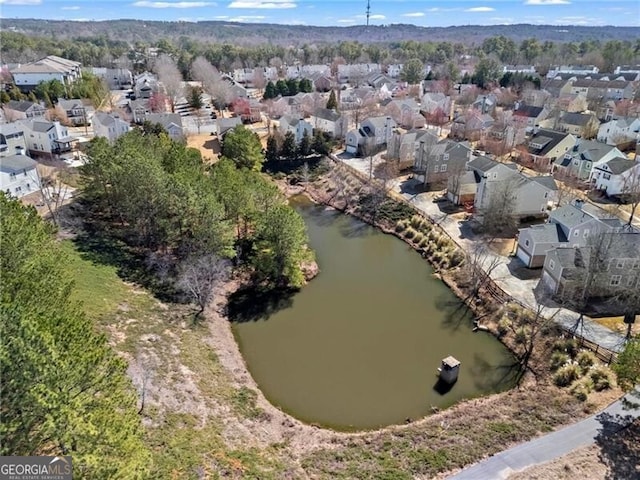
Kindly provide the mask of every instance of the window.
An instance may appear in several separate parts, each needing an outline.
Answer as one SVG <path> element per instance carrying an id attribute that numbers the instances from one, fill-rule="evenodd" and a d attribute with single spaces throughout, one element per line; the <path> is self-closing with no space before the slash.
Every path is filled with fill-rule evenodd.
<path id="1" fill-rule="evenodd" d="M 634 282 L 634 280 L 635 280 L 633 276 L 630 276 L 627 281 L 627 286 L 629 287 L 633 286 Z"/>
<path id="2" fill-rule="evenodd" d="M 574 232 L 574 236 L 576 236 L 576 238 L 579 234 L 579 230 L 575 230 Z"/>
<path id="3" fill-rule="evenodd" d="M 493 173 L 493 179 L 497 179 L 497 173 Z"/>
<path id="4" fill-rule="evenodd" d="M 15 192 L 18 193 L 22 191 L 22 188 L 19 186 L 15 188 Z"/>
<path id="5" fill-rule="evenodd" d="M 23 176 L 27 176 L 28 175 L 26 169 L 24 169 L 23 172 Z"/>
<path id="6" fill-rule="evenodd" d="M 448 165 L 445 164 L 441 165 L 440 171 L 442 172 L 446 172 L 447 170 L 447 166 Z"/>
<path id="7" fill-rule="evenodd" d="M 632 267 L 634 269 L 640 269 L 640 260 L 635 260 Z"/>
<path id="8" fill-rule="evenodd" d="M 546 192 L 545 191 L 544 196 L 545 199 L 548 198 L 548 192 Z"/>
<path id="9" fill-rule="evenodd" d="M 446 161 L 450 160 L 449 159 L 449 153 L 445 153 L 443 156 L 443 160 Z"/>
<path id="10" fill-rule="evenodd" d="M 554 260 L 549 260 L 549 268 L 552 270 L 554 270 L 555 266 L 555 264 Z"/>
<path id="11" fill-rule="evenodd" d="M 611 178 L 610 174 L 605 173 L 603 176 L 605 180 L 609 180 Z"/>
<path id="12" fill-rule="evenodd" d="M 530 244 L 530 241 L 528 239 L 524 241 L 526 247 L 527 245 L 527 248 Z"/>
<path id="13" fill-rule="evenodd" d="M 586 238 L 589 236 L 589 230 L 585 230 L 583 234 L 583 237 Z"/>
<path id="14" fill-rule="evenodd" d="M 13 181 L 16 179 L 16 174 L 12 172 L 9 176 L 10 176 L 10 180 Z"/>
<path id="15" fill-rule="evenodd" d="M 620 285 L 621 277 L 621 275 L 613 275 L 612 277 L 611 275 L 610 286 L 616 286 Z"/>
<path id="16" fill-rule="evenodd" d="M 435 173 L 438 173 L 439 171 L 439 165 L 435 165 L 434 170 Z"/>
<path id="17" fill-rule="evenodd" d="M 619 269 L 625 268 L 624 267 L 624 261 L 622 260 L 618 260 L 616 264 L 616 268 Z"/>

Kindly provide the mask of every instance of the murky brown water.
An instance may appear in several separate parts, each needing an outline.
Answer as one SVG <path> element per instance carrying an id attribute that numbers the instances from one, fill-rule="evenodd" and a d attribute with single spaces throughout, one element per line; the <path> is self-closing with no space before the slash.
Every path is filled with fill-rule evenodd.
<path id="1" fill-rule="evenodd" d="M 266 298 L 260 295 L 249 296 L 251 308 L 244 308 L 234 315 L 233 329 L 251 373 L 268 399 L 274 404 L 301 420 L 343 430 L 371 429 L 422 417 L 432 412 L 432 407 L 444 408 L 460 400 L 510 388 L 514 379 L 514 359 L 502 344 L 486 333 L 473 333 L 469 311 L 441 281 L 433 277 L 431 267 L 399 239 L 383 234 L 355 219 L 297 199 L 295 205 L 304 216 L 321 273 L 298 293 L 287 298 Z M 451 354 L 462 362 L 459 380 L 450 391 L 442 394 L 434 390 L 441 359 Z"/>

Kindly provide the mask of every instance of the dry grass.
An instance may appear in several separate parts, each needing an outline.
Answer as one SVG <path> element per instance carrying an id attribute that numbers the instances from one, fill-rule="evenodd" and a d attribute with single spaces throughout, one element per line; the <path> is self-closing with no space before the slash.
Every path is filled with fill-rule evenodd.
<path id="1" fill-rule="evenodd" d="M 619 316 L 617 317 L 602 317 L 598 318 L 594 317 L 591 317 L 594 321 L 614 331 L 619 333 L 626 334 L 627 330 L 627 325 L 623 321 L 623 317 Z M 632 334 L 636 335 L 640 334 L 640 316 L 636 317 L 636 323 L 632 327 Z"/>
<path id="2" fill-rule="evenodd" d="M 189 135 L 187 138 L 187 146 L 199 150 L 202 156 L 205 161 L 210 160 L 212 161 L 217 159 L 221 151 L 220 143 L 217 137 L 210 134 L 200 134 L 196 135 Z"/>

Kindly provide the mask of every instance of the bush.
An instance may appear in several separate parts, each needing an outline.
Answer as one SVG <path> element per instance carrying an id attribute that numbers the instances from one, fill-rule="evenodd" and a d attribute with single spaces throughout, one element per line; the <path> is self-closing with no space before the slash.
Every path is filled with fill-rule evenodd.
<path id="1" fill-rule="evenodd" d="M 430 241 L 435 242 L 437 242 L 440 236 L 435 230 L 436 229 L 432 229 L 429 233 L 428 236 Z"/>
<path id="2" fill-rule="evenodd" d="M 436 241 L 437 244 L 440 249 L 442 249 L 445 247 L 450 245 L 450 241 L 448 237 L 445 235 L 441 235 Z"/>
<path id="3" fill-rule="evenodd" d="M 438 264 L 443 260 L 444 256 L 444 255 L 441 251 L 437 250 L 434 250 L 432 254 L 432 259 L 434 263 L 438 263 Z"/>
<path id="4" fill-rule="evenodd" d="M 395 230 L 397 233 L 401 233 L 402 232 L 406 229 L 406 225 L 404 221 L 401 220 L 396 223 Z"/>
<path id="5" fill-rule="evenodd" d="M 525 326 L 520 326 L 522 327 L 518 327 L 515 334 L 515 338 L 516 342 L 521 344 L 525 343 L 530 333 L 530 329 L 529 328 Z"/>
<path id="6" fill-rule="evenodd" d="M 591 368 L 595 364 L 597 360 L 596 355 L 589 351 L 582 351 L 577 354 L 576 359 L 578 364 L 582 369 L 584 373 Z"/>
<path id="7" fill-rule="evenodd" d="M 552 371 L 556 371 L 567 364 L 570 360 L 569 356 L 565 353 L 557 351 L 552 354 L 550 362 L 550 367 Z"/>
<path id="8" fill-rule="evenodd" d="M 411 219 L 410 224 L 411 222 L 411 226 L 415 229 L 418 230 L 421 228 L 423 221 L 423 220 L 420 216 L 416 215 L 414 215 Z"/>
<path id="9" fill-rule="evenodd" d="M 503 316 L 499 321 L 497 327 L 498 334 L 501 336 L 505 335 L 509 330 L 511 327 L 512 323 L 510 319 L 506 316 Z"/>
<path id="10" fill-rule="evenodd" d="M 577 364 L 567 364 L 557 370 L 553 377 L 554 382 L 557 386 L 562 387 L 566 387 L 572 383 L 580 377 L 580 370 Z"/>
<path id="11" fill-rule="evenodd" d="M 421 248 L 425 248 L 428 244 L 428 239 L 425 237 L 424 236 L 420 242 L 419 241 L 419 245 Z"/>
<path id="12" fill-rule="evenodd" d="M 585 378 L 576 382 L 571 386 L 570 393 L 576 398 L 580 401 L 586 401 L 588 397 L 588 394 L 592 391 L 593 387 L 593 383 L 590 378 Z"/>
<path id="13" fill-rule="evenodd" d="M 464 261 L 465 257 L 463 253 L 458 249 L 454 249 L 452 253 L 451 253 L 449 257 L 450 265 L 453 267 L 459 266 Z"/>
<path id="14" fill-rule="evenodd" d="M 413 239 L 416 234 L 416 231 L 412 229 L 414 228 L 409 227 L 404 233 L 404 237 L 407 239 Z"/>
<path id="15" fill-rule="evenodd" d="M 414 243 L 419 244 L 422 240 L 423 242 L 424 238 L 423 234 L 418 231 L 415 235 L 413 241 L 414 239 Z"/>
<path id="16" fill-rule="evenodd" d="M 593 387 L 595 391 L 602 391 L 611 388 L 613 383 L 612 376 L 610 372 L 606 369 L 602 367 L 598 367 L 592 369 L 589 374 L 590 379 L 593 383 Z"/>
<path id="17" fill-rule="evenodd" d="M 571 358 L 575 358 L 578 352 L 578 348 L 577 343 L 575 339 L 560 339 L 555 342 L 553 346 L 553 350 L 561 352 L 568 354 Z"/>

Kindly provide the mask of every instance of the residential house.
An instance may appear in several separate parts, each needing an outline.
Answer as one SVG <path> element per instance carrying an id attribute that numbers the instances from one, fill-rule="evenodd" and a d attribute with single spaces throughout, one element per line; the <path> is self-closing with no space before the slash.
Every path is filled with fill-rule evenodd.
<path id="1" fill-rule="evenodd" d="M 377 150 L 388 144 L 392 137 L 393 130 L 396 126 L 396 122 L 389 116 L 381 116 L 377 117 L 370 117 L 363 121 L 358 129 L 354 129 L 349 131 L 346 136 L 346 152 L 354 154 L 362 151 L 363 148 L 371 148 Z"/>
<path id="2" fill-rule="evenodd" d="M 591 237 L 598 234 L 624 230 L 624 225 L 619 219 L 603 217 L 600 211 L 595 207 L 591 207 L 579 199 L 571 203 L 560 207 L 550 212 L 547 223 L 520 229 L 518 237 L 518 243 L 516 255 L 528 268 L 538 268 L 543 266 L 547 252 L 554 248 L 566 246 L 571 247 L 579 247 L 587 245 Z"/>
<path id="3" fill-rule="evenodd" d="M 483 139 L 493 125 L 495 121 L 489 114 L 483 114 L 477 110 L 470 110 L 457 116 L 453 121 L 450 132 L 452 137 L 458 139 L 463 139 L 471 141 L 477 141 Z"/>
<path id="4" fill-rule="evenodd" d="M 623 156 L 614 158 L 593 168 L 592 174 L 590 179 L 594 188 L 601 191 L 610 197 L 618 197 L 626 195 L 637 195 L 640 191 L 640 161 L 632 160 Z"/>
<path id="5" fill-rule="evenodd" d="M 177 141 L 181 141 L 185 139 L 185 132 L 182 123 L 182 117 L 176 113 L 151 113 L 146 115 L 145 120 L 154 124 L 160 124 L 167 132 L 170 138 Z"/>
<path id="6" fill-rule="evenodd" d="M 556 161 L 553 166 L 554 174 L 562 178 L 574 178 L 580 180 L 588 180 L 594 167 L 598 166 L 614 158 L 620 157 L 624 157 L 623 153 L 615 147 L 599 142 L 591 140 L 581 140 L 579 139 L 573 147 L 566 152 L 563 158 Z"/>
<path id="7" fill-rule="evenodd" d="M 547 102 L 551 96 L 549 92 L 545 90 L 527 89 L 522 92 L 521 97 L 524 104 L 531 106 L 543 107 Z"/>
<path id="8" fill-rule="evenodd" d="M 449 177 L 464 174 L 467 163 L 473 158 L 473 153 L 471 149 L 468 145 L 444 139 L 435 144 L 431 144 L 421 141 L 417 150 L 414 165 L 414 177 L 426 185 L 446 183 Z"/>
<path id="9" fill-rule="evenodd" d="M 529 177 L 519 172 L 516 164 L 505 164 L 492 161 L 483 157 L 479 157 L 468 163 L 468 168 L 478 171 L 480 180 L 474 202 L 474 206 L 476 213 L 476 220 L 483 222 L 483 213 L 488 209 L 492 208 L 492 203 L 496 195 L 503 195 L 508 194 L 512 199 L 512 214 L 514 218 L 521 219 L 529 217 L 541 217 L 545 215 L 549 204 L 554 201 L 557 195 L 557 186 L 552 176 L 544 175 Z"/>
<path id="10" fill-rule="evenodd" d="M 10 156 L 20 152 L 23 152 L 27 150 L 27 145 L 24 132 L 25 130 L 24 126 L 19 122 L 12 122 L 14 123 L 0 124 L 0 156 Z"/>
<path id="11" fill-rule="evenodd" d="M 553 294 L 562 298 L 571 299 L 579 298 L 586 290 L 589 300 L 613 300 L 625 289 L 636 289 L 640 287 L 640 234 L 634 231 L 608 233 L 599 243 L 605 246 L 588 245 L 579 247 L 561 247 L 550 250 L 545 259 L 542 272 L 541 283 Z M 624 305 L 618 301 L 611 304 L 612 312 L 618 314 L 622 313 L 619 307 Z M 585 289 L 587 277 L 592 288 Z"/>
<path id="12" fill-rule="evenodd" d="M 255 99 L 242 98 L 238 97 L 231 103 L 231 108 L 235 115 L 240 117 L 243 123 L 253 123 L 260 122 L 262 118 L 261 113 L 262 104 Z"/>
<path id="13" fill-rule="evenodd" d="M 530 138 L 525 151 L 520 151 L 520 161 L 525 164 L 530 164 L 540 170 L 551 171 L 551 167 L 559 158 L 563 158 L 566 152 L 572 148 L 576 142 L 576 137 L 571 134 L 549 130 L 540 129 Z"/>
<path id="14" fill-rule="evenodd" d="M 153 74 L 148 72 L 144 72 L 136 77 L 135 80 L 134 89 L 135 99 L 149 99 L 158 89 L 158 81 L 157 77 Z"/>
<path id="15" fill-rule="evenodd" d="M 394 129 L 391 138 L 388 143 L 387 148 L 387 158 L 397 160 L 401 163 L 409 163 L 413 166 L 416 159 L 416 155 L 421 143 L 431 145 L 438 143 L 440 139 L 433 131 L 423 129 L 406 131 L 403 129 Z"/>
<path id="16" fill-rule="evenodd" d="M 299 144 L 305 134 L 310 138 L 313 136 L 313 125 L 300 117 L 290 115 L 286 115 L 281 117 L 279 123 L 279 128 L 282 133 L 292 132 L 294 135 L 296 143 Z"/>
<path id="17" fill-rule="evenodd" d="M 410 129 L 421 128 L 425 126 L 425 117 L 420 112 L 420 104 L 411 98 L 406 98 L 399 100 L 391 100 L 385 107 L 385 111 L 386 115 L 391 117 L 396 123 L 404 128 Z"/>
<path id="18" fill-rule="evenodd" d="M 11 100 L 3 106 L 4 115 L 8 122 L 12 122 L 17 120 L 26 119 L 43 118 L 47 111 L 45 107 L 37 103 L 29 101 L 21 101 Z"/>
<path id="19" fill-rule="evenodd" d="M 549 93 L 551 97 L 555 98 L 559 98 L 565 95 L 571 94 L 571 90 L 572 82 L 568 80 L 552 78 L 544 80 L 541 84 L 541 90 L 545 91 Z"/>
<path id="20" fill-rule="evenodd" d="M 381 66 L 378 64 L 338 64 L 337 74 L 339 83 L 349 83 L 355 86 L 362 84 L 369 75 L 373 73 L 381 73 Z"/>
<path id="21" fill-rule="evenodd" d="M 634 117 L 619 117 L 608 122 L 601 124 L 598 130 L 597 136 L 597 140 L 612 145 L 620 145 L 640 141 L 640 118 Z"/>
<path id="22" fill-rule="evenodd" d="M 234 83 L 229 82 L 230 86 L 231 98 L 248 98 L 249 96 L 247 89 L 243 86 L 239 84 L 234 82 Z"/>
<path id="23" fill-rule="evenodd" d="M 551 102 L 557 111 L 556 113 L 562 112 L 579 113 L 586 111 L 588 109 L 589 103 L 585 94 L 581 93 L 579 94 L 569 94 L 563 95 L 553 102 Z M 548 120 L 552 121 L 558 116 L 554 114 L 549 114 Z M 553 123 L 544 126 L 544 128 L 553 127 Z"/>
<path id="24" fill-rule="evenodd" d="M 560 116 L 557 119 L 555 129 L 561 131 L 563 131 L 582 138 L 591 138 L 595 136 L 598 130 L 600 123 L 594 113 L 579 113 L 561 112 Z"/>
<path id="25" fill-rule="evenodd" d="M 131 88 L 133 84 L 133 76 L 130 70 L 123 68 L 114 68 L 92 67 L 86 69 L 96 76 L 104 80 L 107 84 L 110 90 L 115 90 Z"/>
<path id="26" fill-rule="evenodd" d="M 451 101 L 451 97 L 439 92 L 429 92 L 424 94 L 421 101 L 420 110 L 425 117 L 432 117 L 441 116 L 447 120 L 450 118 L 452 105 Z"/>
<path id="27" fill-rule="evenodd" d="M 10 156 L 0 157 L 0 190 L 14 197 L 19 198 L 39 190 L 40 186 L 40 179 L 36 168 L 37 164 L 33 159 L 23 154 L 15 154 Z"/>
<path id="28" fill-rule="evenodd" d="M 24 64 L 10 70 L 12 76 L 16 85 L 23 91 L 31 91 L 41 82 L 45 82 L 53 80 L 57 80 L 65 85 L 69 85 L 81 77 L 81 63 L 59 57 L 54 55 L 50 55 L 42 59 Z"/>
<path id="29" fill-rule="evenodd" d="M 59 99 L 56 106 L 63 112 L 70 125 L 74 126 L 89 125 L 94 111 L 93 107 L 85 105 L 81 99 Z"/>
<path id="30" fill-rule="evenodd" d="M 386 67 L 386 75 L 392 78 L 392 79 L 399 78 L 402 72 L 403 68 L 403 64 L 391 64 Z"/>
<path id="31" fill-rule="evenodd" d="M 314 72 L 316 73 L 311 73 L 308 77 L 312 84 L 315 91 L 322 92 L 328 92 L 334 87 L 334 82 L 331 76 L 329 75 L 318 72 Z"/>
<path id="32" fill-rule="evenodd" d="M 28 151 L 33 155 L 54 154 L 58 154 L 71 151 L 73 143 L 78 139 L 70 136 L 66 127 L 62 125 L 57 121 L 53 122 L 45 120 L 22 120 L 21 122 L 24 128 L 24 133 Z"/>
<path id="33" fill-rule="evenodd" d="M 632 83 L 625 80 L 606 80 L 602 79 L 598 80 L 587 78 L 583 79 L 578 79 L 573 82 L 571 86 L 571 94 L 585 94 L 588 99 L 621 100 L 624 99 L 629 99 L 633 97 L 633 88 Z"/>
<path id="34" fill-rule="evenodd" d="M 640 80 L 640 65 L 619 65 L 614 70 L 614 74 L 618 75 L 622 75 L 629 74 L 630 76 L 629 81 L 636 81 Z"/>
<path id="35" fill-rule="evenodd" d="M 216 121 L 217 134 L 219 138 L 223 138 L 226 133 L 234 128 L 239 125 L 242 125 L 242 121 L 239 117 L 235 117 L 227 118 L 218 117 Z"/>
<path id="36" fill-rule="evenodd" d="M 309 121 L 313 126 L 313 128 L 328 134 L 335 138 L 343 138 L 346 133 L 348 122 L 347 117 L 335 111 L 324 108 L 317 108 L 310 116 Z"/>
<path id="37" fill-rule="evenodd" d="M 598 67 L 591 65 L 578 65 L 574 66 L 570 65 L 562 65 L 558 66 L 552 66 L 547 73 L 546 78 L 551 79 L 556 77 L 557 75 L 562 74 L 580 75 L 597 74 L 599 71 Z"/>
<path id="38" fill-rule="evenodd" d="M 518 73 L 532 75 L 536 75 L 536 70 L 535 66 L 531 65 L 504 65 L 503 68 L 503 73 Z"/>
<path id="39" fill-rule="evenodd" d="M 491 114 L 494 112 L 497 102 L 496 95 L 491 93 L 489 94 L 482 94 L 477 96 L 476 100 L 472 103 L 471 108 L 479 111 L 483 114 Z"/>
<path id="40" fill-rule="evenodd" d="M 531 133 L 538 127 L 541 121 L 545 119 L 548 112 L 546 108 L 541 106 L 540 107 L 518 103 L 513 113 L 513 119 L 524 126 L 526 133 Z"/>
<path id="41" fill-rule="evenodd" d="M 111 144 L 118 138 L 131 130 L 130 124 L 122 119 L 117 114 L 113 114 L 102 112 L 96 112 L 93 117 L 92 123 L 95 137 L 105 137 Z"/>
<path id="42" fill-rule="evenodd" d="M 377 72 L 370 74 L 367 78 L 367 83 L 372 87 L 377 90 L 381 89 L 385 85 L 389 90 L 396 84 L 395 80 L 388 76 L 382 73 Z"/>
<path id="43" fill-rule="evenodd" d="M 148 100 L 142 99 L 137 100 L 129 100 L 129 101 L 126 107 L 127 113 L 130 117 L 131 121 L 137 124 L 143 123 L 147 115 L 151 113 L 151 109 Z"/>

